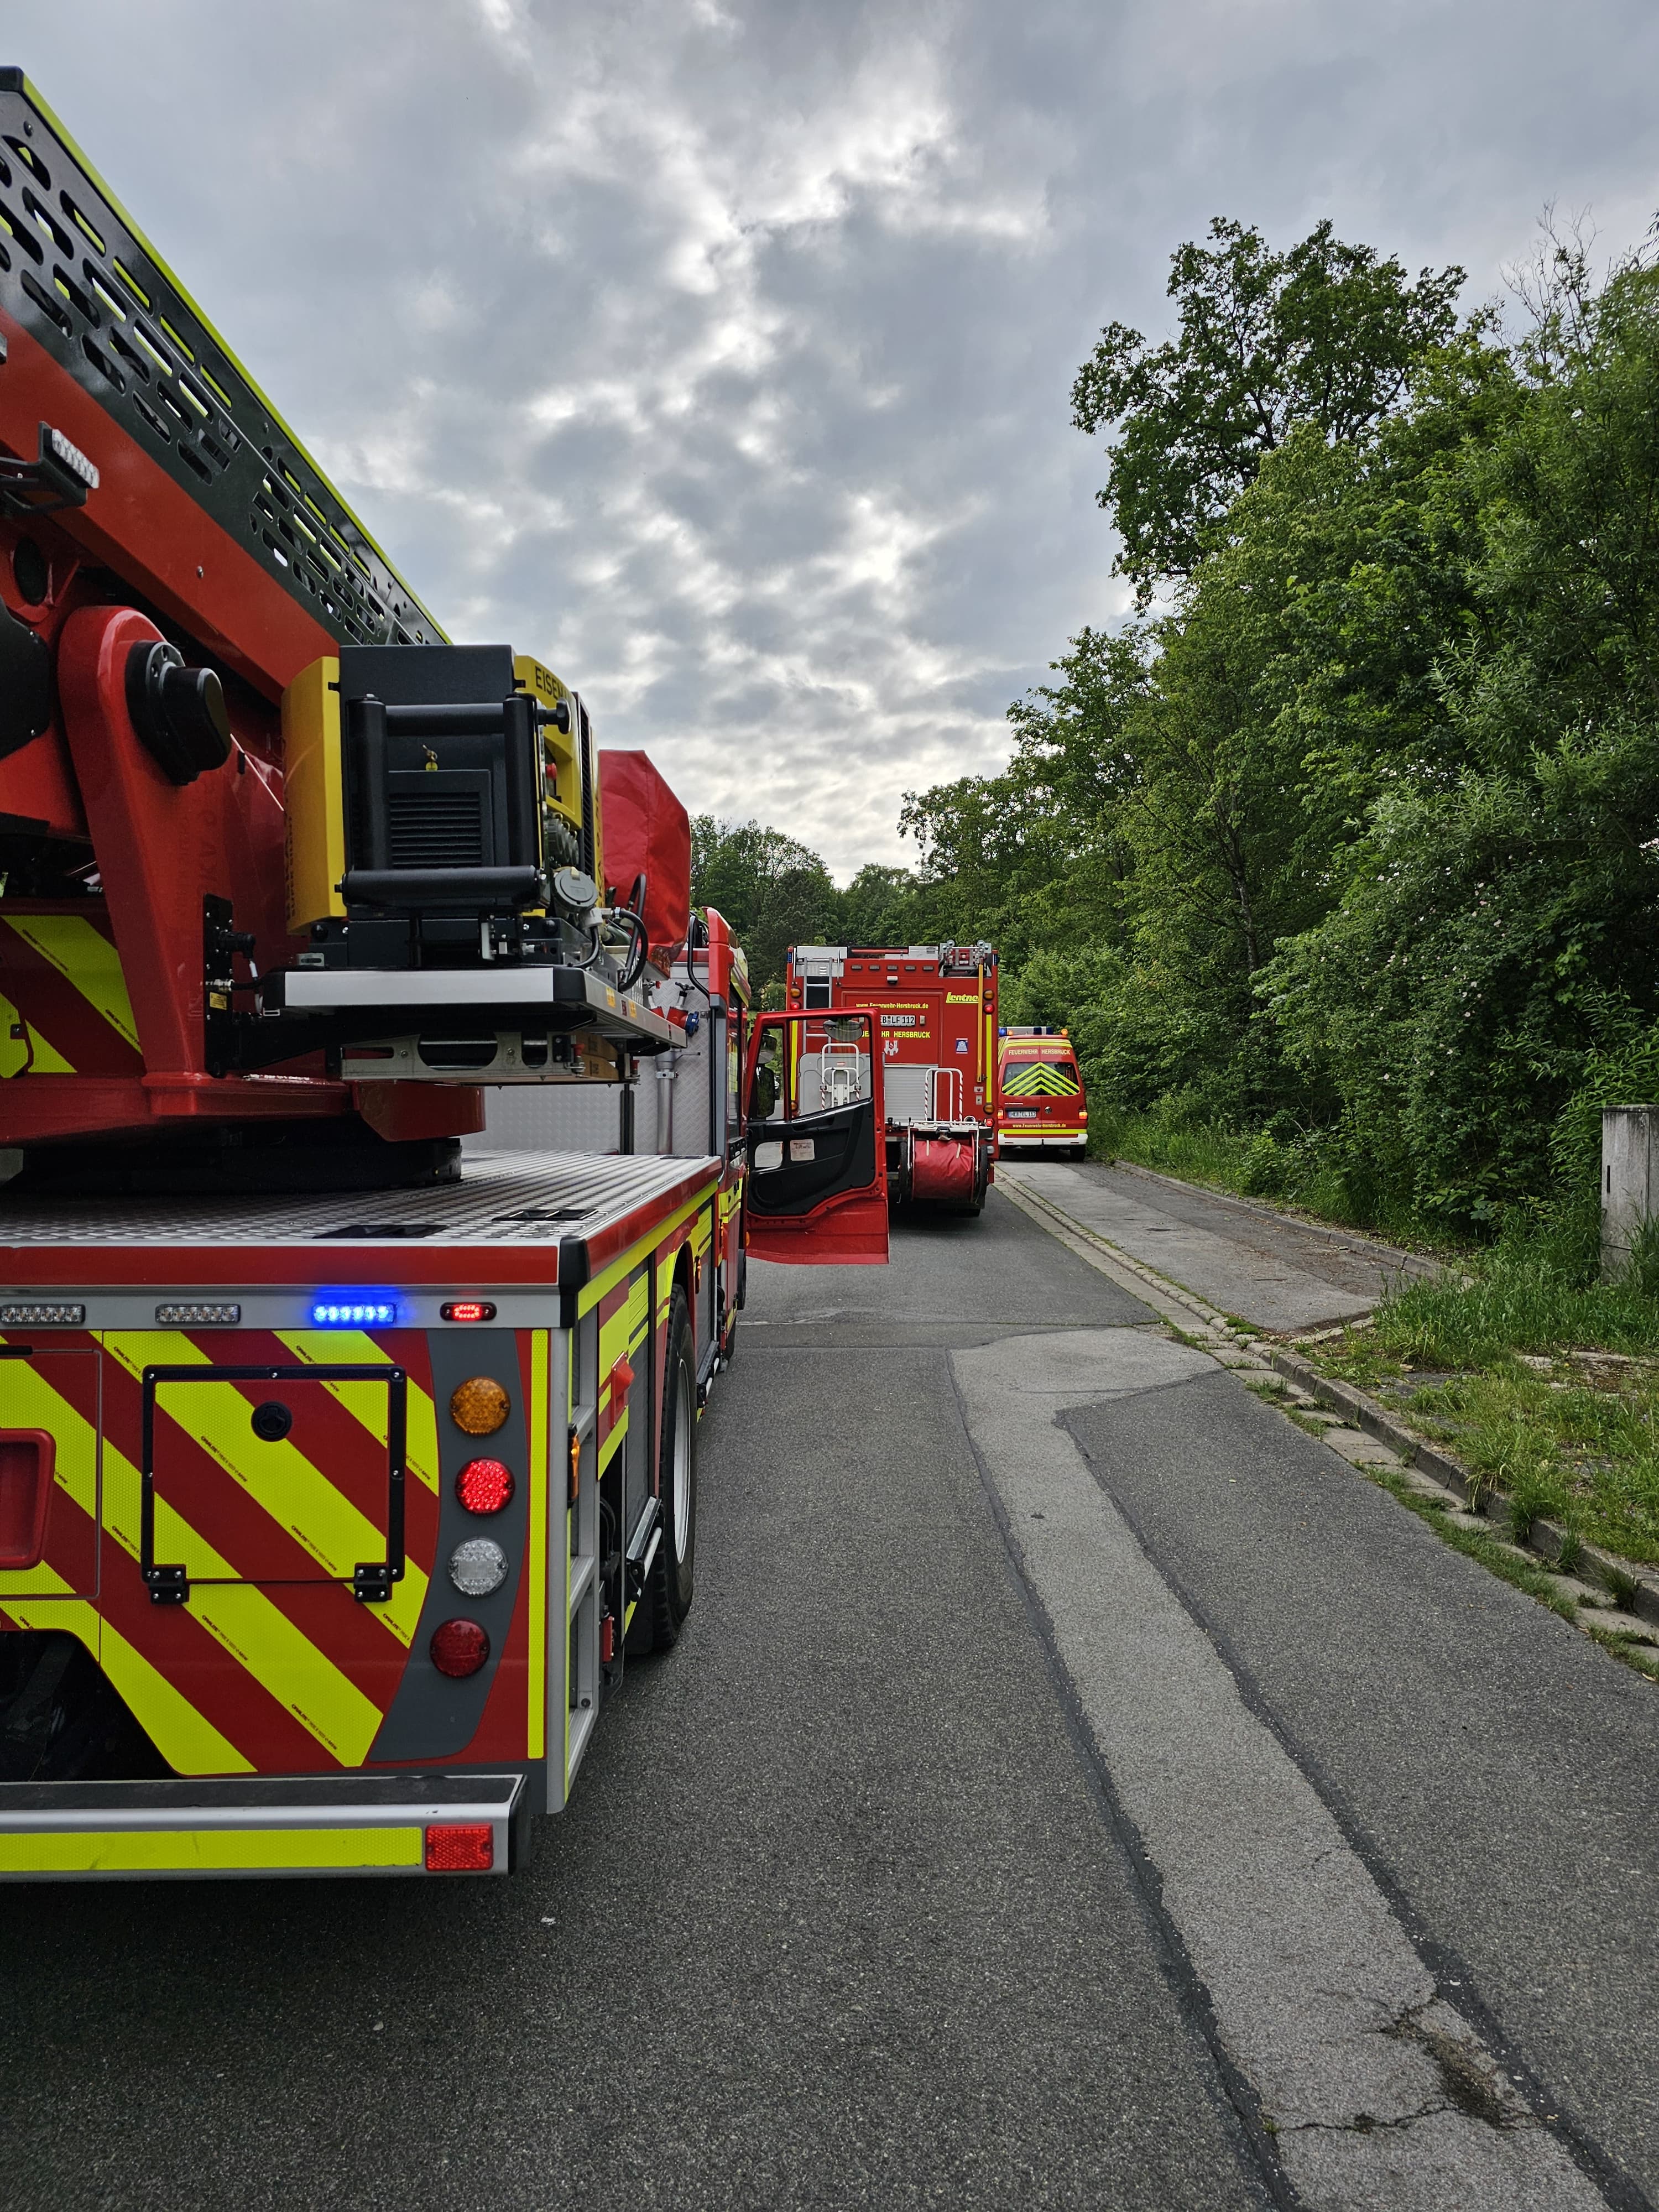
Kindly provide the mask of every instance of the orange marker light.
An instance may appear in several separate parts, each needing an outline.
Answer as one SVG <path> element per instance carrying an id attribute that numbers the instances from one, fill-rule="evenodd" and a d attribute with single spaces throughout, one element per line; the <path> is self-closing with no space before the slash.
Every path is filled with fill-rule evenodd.
<path id="1" fill-rule="evenodd" d="M 458 1428 L 468 1435 L 481 1436 L 493 1434 L 503 1425 L 510 1410 L 510 1401 L 506 1389 L 491 1377 L 476 1376 L 461 1382 L 454 1390 L 449 1402 L 450 1415 Z"/>

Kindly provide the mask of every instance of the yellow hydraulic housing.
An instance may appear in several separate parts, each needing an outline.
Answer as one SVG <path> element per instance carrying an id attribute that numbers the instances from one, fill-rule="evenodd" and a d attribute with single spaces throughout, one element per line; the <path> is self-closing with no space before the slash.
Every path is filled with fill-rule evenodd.
<path id="1" fill-rule="evenodd" d="M 287 917 L 289 933 L 304 935 L 316 921 L 343 918 L 347 910 L 337 889 L 348 866 L 338 659 L 326 656 L 311 664 L 285 690 L 282 703 L 285 778 Z M 580 737 L 580 706 L 559 678 L 531 656 L 514 656 L 514 684 L 550 711 L 567 702 L 570 728 L 563 732 L 550 720 L 542 729 L 540 763 L 543 775 L 540 865 L 549 871 L 580 865 L 585 757 Z M 598 775 L 592 790 L 595 881 L 604 887 Z"/>

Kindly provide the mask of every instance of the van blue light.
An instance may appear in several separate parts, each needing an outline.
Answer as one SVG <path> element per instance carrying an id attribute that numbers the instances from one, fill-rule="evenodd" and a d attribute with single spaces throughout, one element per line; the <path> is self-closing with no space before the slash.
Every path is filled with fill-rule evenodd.
<path id="1" fill-rule="evenodd" d="M 396 1303 L 349 1291 L 319 1296 L 311 1306 L 311 1323 L 317 1328 L 360 1328 L 392 1326 L 397 1320 Z"/>

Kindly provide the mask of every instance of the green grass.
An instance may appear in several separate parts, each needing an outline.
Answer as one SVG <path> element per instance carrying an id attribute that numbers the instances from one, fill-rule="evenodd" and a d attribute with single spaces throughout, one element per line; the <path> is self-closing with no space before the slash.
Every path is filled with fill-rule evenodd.
<path id="1" fill-rule="evenodd" d="M 1195 1120 L 1176 1108 L 1135 1113 L 1105 1106 L 1091 1109 L 1090 1154 L 1096 1158 L 1118 1158 L 1224 1192 L 1311 1214 L 1322 1220 L 1375 1232 L 1414 1244 L 1436 1243 L 1416 1220 L 1390 1201 L 1357 1194 L 1347 1177 L 1320 1156 L 1317 1148 L 1277 1141 L 1267 1130 L 1243 1133 L 1217 1121 Z"/>
<path id="2" fill-rule="evenodd" d="M 1366 1467 L 1363 1471 L 1432 1528 L 1447 1543 L 1570 1620 L 1577 1620 L 1578 1608 L 1572 1598 L 1561 1593 L 1546 1569 L 1517 1558 L 1499 1540 L 1484 1531 L 1460 1526 L 1448 1520 L 1444 1507 L 1425 1498 L 1408 1483 L 1385 1468 Z"/>
<path id="3" fill-rule="evenodd" d="M 1541 1515 L 1560 1523 L 1573 1539 L 1592 1541 L 1641 1563 L 1659 1563 L 1659 1301 L 1638 1283 L 1604 1284 L 1586 1277 L 1582 1242 L 1536 1232 L 1455 1264 L 1438 1280 L 1407 1282 L 1379 1306 L 1372 1327 L 1308 1349 L 1321 1370 L 1381 1395 L 1422 1433 L 1445 1444 L 1477 1478 L 1508 1496 L 1517 1538 Z"/>
<path id="4" fill-rule="evenodd" d="M 1156 1114 L 1115 1112 L 1107 1109 L 1091 1117 L 1091 1155 L 1108 1159 L 1120 1158 L 1181 1178 L 1237 1193 L 1245 1191 L 1244 1176 L 1254 1139 L 1215 1124 L 1189 1125 L 1173 1123 Z"/>

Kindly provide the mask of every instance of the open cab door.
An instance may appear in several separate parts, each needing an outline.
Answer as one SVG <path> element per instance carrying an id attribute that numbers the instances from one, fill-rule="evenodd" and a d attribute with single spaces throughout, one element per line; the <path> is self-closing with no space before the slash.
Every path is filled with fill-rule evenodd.
<path id="1" fill-rule="evenodd" d="M 752 1018 L 744 1083 L 748 1250 L 757 1258 L 794 1263 L 885 1263 L 888 1258 L 888 1201 L 881 1059 L 869 1010 L 763 1014 Z"/>

